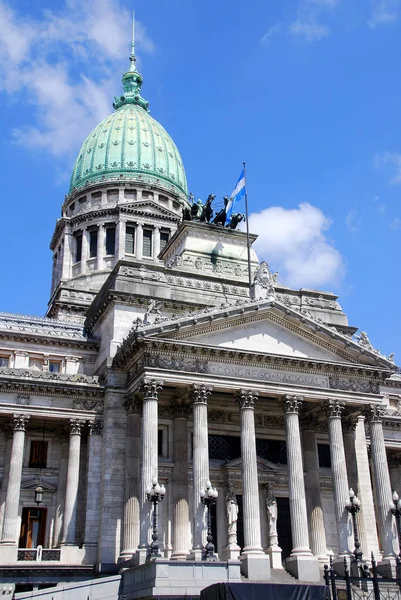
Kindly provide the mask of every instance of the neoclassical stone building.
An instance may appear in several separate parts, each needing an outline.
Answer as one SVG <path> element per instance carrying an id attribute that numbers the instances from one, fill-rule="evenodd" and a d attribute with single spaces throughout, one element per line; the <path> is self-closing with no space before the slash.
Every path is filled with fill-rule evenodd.
<path id="1" fill-rule="evenodd" d="M 392 359 L 375 350 L 365 333 L 350 325 L 334 294 L 307 289 L 295 290 L 282 286 L 251 251 L 252 286 L 249 290 L 246 234 L 214 224 L 182 220 L 183 209 L 190 207 L 184 166 L 176 146 L 163 127 L 148 114 L 148 104 L 141 96 L 142 77 L 136 70 L 133 50 L 130 68 L 123 76 L 124 93 L 114 101 L 115 111 L 95 128 L 84 142 L 73 169 L 71 184 L 51 241 L 53 264 L 51 296 L 46 318 L 0 313 L 0 570 L 2 580 L 26 587 L 90 579 L 125 572 L 127 597 L 140 597 L 137 573 L 148 567 L 152 509 L 144 491 L 155 476 L 166 488 L 165 500 L 159 505 L 158 526 L 161 564 L 168 574 L 164 587 L 172 597 L 189 590 L 195 593 L 209 580 L 238 580 L 240 570 L 248 579 L 268 580 L 284 568 L 303 581 L 316 581 L 329 554 L 344 558 L 354 550 L 353 532 L 346 506 L 351 486 L 362 502 L 358 522 L 364 557 L 373 552 L 382 566 L 394 565 L 399 546 L 390 506 L 393 488 L 401 492 L 401 377 Z M 219 494 L 210 516 L 219 563 L 202 563 L 208 523 L 199 493 L 209 479 Z M 190 585 L 184 566 L 201 564 L 204 574 Z M 36 487 L 44 489 L 41 503 L 35 504 Z M 237 506 L 235 517 L 227 510 L 230 503 Z"/>

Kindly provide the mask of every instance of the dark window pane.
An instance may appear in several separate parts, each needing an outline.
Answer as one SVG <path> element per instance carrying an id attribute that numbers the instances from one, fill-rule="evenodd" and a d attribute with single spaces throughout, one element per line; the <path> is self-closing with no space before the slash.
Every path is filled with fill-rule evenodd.
<path id="1" fill-rule="evenodd" d="M 287 464 L 286 442 L 279 440 L 256 439 L 256 449 L 257 455 L 264 459 L 274 463 Z"/>
<path id="2" fill-rule="evenodd" d="M 130 254 L 134 254 L 135 250 L 135 227 L 126 225 L 126 229 L 125 250 L 126 253 Z"/>
<path id="3" fill-rule="evenodd" d="M 144 229 L 143 232 L 143 256 L 146 257 L 151 257 L 152 255 L 152 231 L 150 230 Z"/>
<path id="4" fill-rule="evenodd" d="M 98 234 L 98 230 L 93 230 L 89 232 L 90 239 L 89 240 L 89 252 L 90 258 L 96 257 L 97 255 Z"/>
<path id="5" fill-rule="evenodd" d="M 160 429 L 158 431 L 158 456 L 162 457 L 163 455 L 163 431 L 164 430 Z"/>
<path id="6" fill-rule="evenodd" d="M 163 230 L 160 234 L 160 251 L 162 251 L 164 249 L 168 242 L 169 238 L 169 233 L 167 232 L 163 232 Z"/>
<path id="7" fill-rule="evenodd" d="M 240 437 L 220 435 L 209 435 L 209 459 L 232 460 L 241 457 L 241 450 Z"/>
<path id="8" fill-rule="evenodd" d="M 29 467 L 36 468 L 45 468 L 47 461 L 47 454 L 48 442 L 44 441 L 32 441 L 31 443 L 30 452 Z"/>
<path id="9" fill-rule="evenodd" d="M 106 255 L 114 255 L 115 251 L 115 227 L 110 227 L 106 228 Z"/>
<path id="10" fill-rule="evenodd" d="M 52 361 L 50 361 L 49 364 L 49 370 L 50 372 L 59 373 L 60 371 L 60 362 Z"/>
<path id="11" fill-rule="evenodd" d="M 1 357 L 0 355 L 0 367 L 8 367 L 9 363 L 9 361 L 8 357 Z"/>
<path id="12" fill-rule="evenodd" d="M 328 444 L 318 444 L 317 446 L 318 450 L 318 454 L 319 464 L 320 467 L 331 468 L 331 461 L 330 448 Z"/>
<path id="13" fill-rule="evenodd" d="M 82 234 L 75 236 L 75 245 L 76 243 L 75 250 L 75 262 L 79 262 L 81 261 L 82 253 Z"/>

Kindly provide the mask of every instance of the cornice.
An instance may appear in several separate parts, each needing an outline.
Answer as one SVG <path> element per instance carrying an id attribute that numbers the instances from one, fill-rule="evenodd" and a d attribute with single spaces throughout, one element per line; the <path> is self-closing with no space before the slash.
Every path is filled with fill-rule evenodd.
<path id="1" fill-rule="evenodd" d="M 6 367 L 0 367 L 0 392 L 12 392 L 20 394 L 52 395 L 73 397 L 80 398 L 101 398 L 104 393 L 104 387 L 98 384 L 98 378 L 79 374 L 74 375 L 46 372 L 35 371 L 27 369 L 13 369 Z"/>
<path id="2" fill-rule="evenodd" d="M 177 224 L 180 220 L 180 216 L 152 201 L 142 200 L 137 203 L 127 204 L 123 204 L 112 207 L 101 207 L 91 208 L 70 217 L 71 227 L 87 222 L 92 222 L 96 219 L 104 219 L 110 217 L 116 218 L 121 213 L 140 216 L 145 219 L 150 219 L 153 221 L 159 219 L 163 221 L 167 220 Z M 151 207 L 158 211 L 155 213 L 148 209 Z"/>

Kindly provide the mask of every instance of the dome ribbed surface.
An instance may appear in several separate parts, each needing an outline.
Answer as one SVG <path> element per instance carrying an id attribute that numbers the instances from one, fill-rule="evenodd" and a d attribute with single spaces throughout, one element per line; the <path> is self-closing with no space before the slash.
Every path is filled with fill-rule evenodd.
<path id="1" fill-rule="evenodd" d="M 87 183 L 122 177 L 136 179 L 141 175 L 147 180 L 159 180 L 164 186 L 181 195 L 188 196 L 186 177 L 181 157 L 175 144 L 165 129 L 140 106 L 136 104 L 126 104 L 107 117 L 95 128 L 85 141 L 76 160 L 71 177 L 70 191 L 81 188 Z"/>

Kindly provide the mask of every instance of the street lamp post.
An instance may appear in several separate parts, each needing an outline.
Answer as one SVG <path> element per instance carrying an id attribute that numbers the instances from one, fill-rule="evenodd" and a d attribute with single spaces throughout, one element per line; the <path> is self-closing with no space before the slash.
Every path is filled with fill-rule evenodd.
<path id="1" fill-rule="evenodd" d="M 360 511 L 361 503 L 357 497 L 353 489 L 350 487 L 349 494 L 349 499 L 345 507 L 352 517 L 354 538 L 354 542 L 355 546 L 354 553 L 355 560 L 359 563 L 363 562 L 363 554 L 360 548 L 360 543 L 358 533 L 356 518 L 356 514 Z"/>
<path id="2" fill-rule="evenodd" d="M 148 485 L 145 490 L 147 498 L 153 505 L 153 519 L 152 524 L 153 526 L 152 541 L 149 554 L 147 558 L 151 560 L 161 556 L 159 549 L 158 541 L 157 522 L 157 507 L 159 503 L 163 501 L 166 491 L 165 486 L 159 484 L 156 477 L 153 477 L 152 482 L 152 486 Z"/>
<path id="3" fill-rule="evenodd" d="M 398 536 L 399 546 L 399 557 L 401 560 L 401 500 L 398 495 L 396 491 L 393 491 L 392 501 L 390 505 L 390 509 L 391 513 L 395 516 Z"/>
<path id="4" fill-rule="evenodd" d="M 213 543 L 212 531 L 211 524 L 211 508 L 216 502 L 216 498 L 218 497 L 218 493 L 216 489 L 212 487 L 211 482 L 207 480 L 205 489 L 201 488 L 200 495 L 201 501 L 207 508 L 207 525 L 208 529 L 207 534 L 207 543 L 205 547 L 205 552 L 202 559 L 206 561 L 217 561 L 217 557 L 215 553 L 215 547 Z"/>

